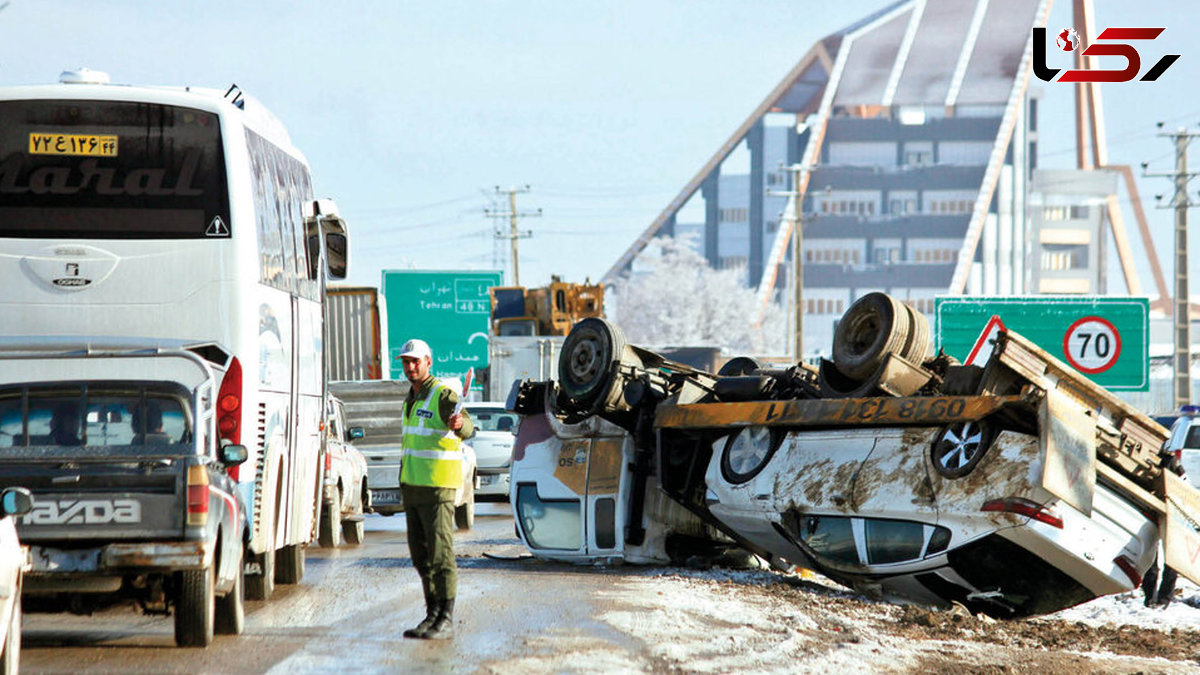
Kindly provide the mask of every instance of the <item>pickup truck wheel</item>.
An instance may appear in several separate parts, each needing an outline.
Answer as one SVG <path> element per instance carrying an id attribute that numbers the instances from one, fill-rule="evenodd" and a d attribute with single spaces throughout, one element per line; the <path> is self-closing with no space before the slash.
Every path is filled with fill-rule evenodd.
<path id="1" fill-rule="evenodd" d="M 293 544 L 279 548 L 279 557 L 276 568 L 276 582 L 286 584 L 298 584 L 303 577 L 305 572 L 305 552 L 303 546 L 298 544 Z"/>
<path id="2" fill-rule="evenodd" d="M 215 608 L 213 566 L 197 570 L 185 570 L 177 573 L 177 594 L 175 604 L 175 641 L 179 647 L 205 647 L 211 643 L 214 635 L 214 613 Z"/>
<path id="3" fill-rule="evenodd" d="M 342 530 L 345 540 L 349 545 L 358 546 L 363 544 L 365 524 L 363 520 L 348 520 L 341 523 Z"/>
<path id="4" fill-rule="evenodd" d="M 601 398 L 608 390 L 611 383 L 612 365 L 620 360 L 625 344 L 624 335 L 618 327 L 598 317 L 590 317 L 582 320 L 573 327 L 563 344 L 558 369 L 560 384 L 568 396 L 577 401 L 590 404 Z"/>
<path id="5" fill-rule="evenodd" d="M 319 545 L 324 548 L 337 548 L 341 543 L 341 531 L 339 524 L 341 494 L 338 490 L 336 501 L 328 501 L 323 503 L 319 526 L 318 541 Z"/>
<path id="6" fill-rule="evenodd" d="M 910 316 L 905 306 L 897 300 L 884 293 L 875 292 L 862 296 L 846 311 L 835 331 L 833 345 L 833 360 L 837 369 L 848 377 L 865 381 L 876 371 L 890 352 L 904 357 L 904 350 L 912 341 L 910 337 Z"/>
<path id="7" fill-rule="evenodd" d="M 977 466 L 987 450 L 992 438 L 992 429 L 988 423 L 982 420 L 957 422 L 948 426 L 939 433 L 931 446 L 931 460 L 938 473 L 948 478 L 959 478 L 967 475 Z"/>
<path id="8" fill-rule="evenodd" d="M 253 600 L 268 600 L 273 593 L 275 584 L 275 563 L 276 551 L 271 549 L 256 556 L 260 565 L 261 574 L 246 577 L 246 596 Z"/>
<path id="9" fill-rule="evenodd" d="M 240 555 L 234 581 L 234 585 L 225 596 L 216 600 L 215 630 L 216 634 L 231 635 L 239 635 L 243 632 L 245 615 L 244 610 L 245 590 L 244 567 Z"/>
<path id="10" fill-rule="evenodd" d="M 21 642 L 21 603 L 19 598 L 14 602 L 12 615 L 3 644 L 3 650 L 0 654 L 0 675 L 17 675 L 19 671 L 19 662 Z"/>

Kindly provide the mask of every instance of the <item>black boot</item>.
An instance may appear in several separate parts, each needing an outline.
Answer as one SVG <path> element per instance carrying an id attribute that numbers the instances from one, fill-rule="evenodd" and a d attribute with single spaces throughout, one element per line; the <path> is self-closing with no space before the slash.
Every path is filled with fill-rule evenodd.
<path id="1" fill-rule="evenodd" d="M 435 620 L 429 628 L 423 633 L 418 636 L 425 639 L 449 639 L 453 637 L 454 631 L 453 613 L 455 601 L 453 598 L 441 604 L 441 609 Z"/>
<path id="2" fill-rule="evenodd" d="M 403 632 L 403 636 L 407 638 L 423 638 L 425 633 L 434 624 L 441 612 L 442 607 L 442 603 L 436 600 L 431 596 L 427 594 L 425 598 L 427 613 L 424 619 L 416 626 Z"/>

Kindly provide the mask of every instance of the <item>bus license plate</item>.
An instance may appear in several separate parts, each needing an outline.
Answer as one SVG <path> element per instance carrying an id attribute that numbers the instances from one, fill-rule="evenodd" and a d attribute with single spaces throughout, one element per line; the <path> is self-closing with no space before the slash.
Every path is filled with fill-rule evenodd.
<path id="1" fill-rule="evenodd" d="M 372 490 L 372 502 L 375 504 L 394 504 L 399 502 L 399 490 Z"/>
<path id="2" fill-rule="evenodd" d="M 29 133 L 29 154 L 110 157 L 116 157 L 118 153 L 118 136 L 112 135 L 70 134 L 52 133 Z"/>

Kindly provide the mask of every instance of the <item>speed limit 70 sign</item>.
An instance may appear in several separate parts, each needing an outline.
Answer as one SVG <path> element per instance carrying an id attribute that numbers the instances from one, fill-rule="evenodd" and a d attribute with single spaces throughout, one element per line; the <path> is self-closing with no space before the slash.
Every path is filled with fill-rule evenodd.
<path id="1" fill-rule="evenodd" d="M 938 298 L 936 302 L 936 327 L 939 346 L 952 356 L 965 361 L 972 352 L 980 335 L 994 315 L 1004 327 L 1017 332 L 1099 384 L 1113 390 L 1147 390 L 1149 382 L 1148 299 L 1087 296 L 1021 296 L 1017 297 L 961 297 Z"/>

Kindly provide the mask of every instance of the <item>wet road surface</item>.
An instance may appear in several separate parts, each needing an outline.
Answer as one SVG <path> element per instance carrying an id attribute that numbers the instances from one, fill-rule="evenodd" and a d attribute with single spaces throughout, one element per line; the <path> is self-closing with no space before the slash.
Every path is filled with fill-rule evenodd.
<path id="1" fill-rule="evenodd" d="M 455 535 L 460 574 L 455 640 L 440 642 L 403 639 L 400 633 L 425 616 L 417 575 L 408 557 L 403 514 L 393 517 L 367 516 L 365 545 L 335 549 L 309 548 L 306 575 L 298 586 L 278 586 L 272 600 L 247 603 L 246 631 L 242 636 L 218 636 L 207 649 L 181 649 L 174 646 L 172 617 L 146 617 L 132 607 L 113 608 L 89 617 L 64 614 L 27 614 L 23 631 L 22 668 L 24 672 L 125 672 L 249 673 L 344 672 L 470 672 L 503 669 L 529 652 L 528 639 L 559 625 L 608 643 L 629 641 L 593 617 L 588 594 L 611 584 L 608 574 L 592 568 L 568 567 L 529 560 L 514 534 L 508 504 L 479 504 L 474 530 Z M 517 560 L 485 558 L 485 553 Z"/>

